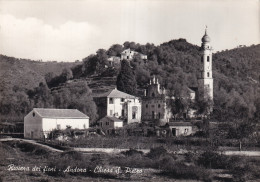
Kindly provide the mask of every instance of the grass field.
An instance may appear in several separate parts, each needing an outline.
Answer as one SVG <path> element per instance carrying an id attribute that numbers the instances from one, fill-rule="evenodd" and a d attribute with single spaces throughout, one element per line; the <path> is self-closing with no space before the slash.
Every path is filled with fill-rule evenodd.
<path id="1" fill-rule="evenodd" d="M 52 152 L 46 149 L 36 145 L 22 141 L 9 141 L 0 143 L 0 150 L 1 154 L 0 161 L 0 181 L 39 181 L 43 182 L 56 181 L 143 181 L 156 181 L 160 182 L 169 181 L 241 181 L 257 181 L 260 177 L 259 171 L 260 169 L 260 159 L 256 158 L 223 156 L 212 151 L 206 151 L 200 154 L 191 152 L 185 155 L 179 155 L 168 153 L 164 147 L 159 147 L 151 149 L 147 155 L 133 149 L 117 154 L 107 154 L 103 153 L 89 154 L 85 154 L 73 151 L 56 152 Z"/>

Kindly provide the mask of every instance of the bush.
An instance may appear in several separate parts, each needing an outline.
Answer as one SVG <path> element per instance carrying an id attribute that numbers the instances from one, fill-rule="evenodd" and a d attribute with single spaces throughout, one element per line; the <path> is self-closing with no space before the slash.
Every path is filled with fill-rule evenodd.
<path id="1" fill-rule="evenodd" d="M 133 149 L 129 149 L 129 150 L 121 152 L 123 154 L 126 156 L 140 155 L 143 155 L 143 153 L 144 152 Z"/>
<path id="2" fill-rule="evenodd" d="M 209 182 L 212 181 L 212 177 L 211 173 L 207 169 L 197 166 L 188 166 L 181 162 L 173 162 L 173 160 L 168 160 L 163 166 L 163 171 L 161 174 L 169 176 L 174 178 L 181 179 L 193 179 L 207 181 Z"/>
<path id="3" fill-rule="evenodd" d="M 229 166 L 229 157 L 212 151 L 207 151 L 203 153 L 199 156 L 197 163 L 198 161 L 198 164 L 203 166 L 207 168 L 222 169 L 227 169 Z"/>
<path id="4" fill-rule="evenodd" d="M 147 155 L 148 158 L 155 159 L 159 159 L 161 155 L 163 155 L 167 154 L 167 150 L 162 146 L 160 147 L 158 147 L 150 149 L 150 151 Z"/>
<path id="5" fill-rule="evenodd" d="M 198 156 L 196 155 L 198 154 L 188 151 L 190 152 L 185 153 L 185 161 L 188 162 L 193 162 L 197 161 Z"/>

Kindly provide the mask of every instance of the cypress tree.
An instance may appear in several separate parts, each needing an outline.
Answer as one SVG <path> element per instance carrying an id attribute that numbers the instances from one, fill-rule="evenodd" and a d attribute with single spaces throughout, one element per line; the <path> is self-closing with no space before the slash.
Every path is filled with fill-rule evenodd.
<path id="1" fill-rule="evenodd" d="M 117 83 L 116 81 L 117 87 L 117 89 L 123 92 L 125 92 L 129 94 L 135 95 L 136 93 L 136 89 L 137 85 L 136 82 L 135 75 L 128 62 L 129 61 L 123 60 L 121 63 L 121 69 L 117 77 Z"/>

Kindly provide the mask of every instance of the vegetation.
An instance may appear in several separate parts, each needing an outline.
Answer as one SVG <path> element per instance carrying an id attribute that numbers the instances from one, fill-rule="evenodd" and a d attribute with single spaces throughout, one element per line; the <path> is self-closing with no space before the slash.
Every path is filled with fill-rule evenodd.
<path id="1" fill-rule="evenodd" d="M 117 89 L 123 92 L 125 92 L 129 94 L 134 95 L 136 94 L 136 83 L 135 76 L 129 64 L 126 60 L 123 60 L 121 63 L 121 69 L 117 77 L 117 83 L 116 81 L 117 87 Z"/>
<path id="2" fill-rule="evenodd" d="M 91 55 L 83 59 L 82 63 L 47 63 L 17 59 L 4 56 L 0 56 L 1 70 L 0 108 L 1 121 L 22 121 L 24 116 L 34 107 L 76 108 L 89 115 L 93 122 L 97 118 L 95 109 L 95 105 L 92 101 L 92 94 L 87 84 L 86 80 L 93 76 L 97 76 L 102 79 L 102 76 L 118 76 L 118 85 L 121 90 L 133 94 L 137 91 L 145 88 L 149 82 L 150 75 L 154 75 L 158 78 L 162 86 L 171 91 L 171 94 L 177 98 L 174 102 L 170 104 L 173 112 L 176 117 L 191 108 L 197 108 L 200 113 L 208 112 L 203 101 L 199 101 L 195 104 L 186 99 L 180 99 L 186 96 L 187 87 L 196 87 L 199 67 L 198 61 L 200 60 L 199 47 L 188 43 L 184 38 L 167 42 L 157 46 L 150 44 L 142 45 L 132 42 L 126 42 L 122 45 L 114 44 L 107 50 L 99 49 L 95 55 Z M 232 122 L 234 127 L 230 129 L 230 137 L 240 138 L 244 138 L 249 135 L 240 136 L 235 136 L 233 131 L 242 129 L 238 125 L 248 124 L 254 129 L 259 119 L 260 102 L 259 93 L 259 66 L 260 45 L 254 45 L 252 46 L 233 49 L 215 53 L 213 57 L 214 97 L 214 105 L 212 119 L 221 122 Z M 121 74 L 119 68 L 112 67 L 107 60 L 109 56 L 119 56 L 120 52 L 126 48 L 130 48 L 135 51 L 148 55 L 148 61 L 143 61 L 137 55 L 130 63 L 130 67 L 123 61 L 122 63 Z M 250 128 L 246 128 L 247 132 L 250 133 Z M 241 131 L 242 135 L 246 131 Z"/>

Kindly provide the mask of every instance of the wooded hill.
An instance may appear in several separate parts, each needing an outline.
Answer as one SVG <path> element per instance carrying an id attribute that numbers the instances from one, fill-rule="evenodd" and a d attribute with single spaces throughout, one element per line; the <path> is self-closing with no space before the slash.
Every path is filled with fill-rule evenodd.
<path id="1" fill-rule="evenodd" d="M 82 62 L 74 63 L 39 62 L 0 56 L 0 112 L 2 121 L 22 121 L 23 118 L 32 107 L 77 108 L 96 119 L 96 108 L 89 107 L 89 104 L 93 105 L 92 97 L 87 100 L 80 99 L 82 95 L 90 97 L 92 94 L 89 88 L 95 88 L 102 87 L 105 91 L 107 86 L 104 77 L 112 77 L 115 79 L 120 70 L 120 66 L 110 66 L 107 59 L 111 56 L 119 56 L 124 49 L 129 48 L 148 56 L 147 62 L 143 61 L 136 55 L 131 62 L 131 67 L 136 79 L 137 85 L 137 89 L 144 89 L 148 83 L 151 76 L 155 75 L 163 86 L 169 89 L 174 89 L 180 96 L 187 86 L 192 87 L 197 87 L 197 79 L 200 61 L 199 46 L 193 45 L 189 43 L 184 39 L 178 39 L 156 46 L 152 44 L 141 45 L 133 42 L 126 42 L 122 45 L 114 44 L 107 50 L 99 49 L 96 54 L 84 58 Z M 249 47 L 243 47 L 216 53 L 213 56 L 214 98 L 214 112 L 218 120 L 224 120 L 228 117 L 243 118 L 259 118 L 260 102 L 259 88 L 260 52 L 260 45 L 254 45 Z M 73 87 L 78 88 L 78 92 L 73 91 Z M 81 86 L 87 91 L 81 90 Z"/>

